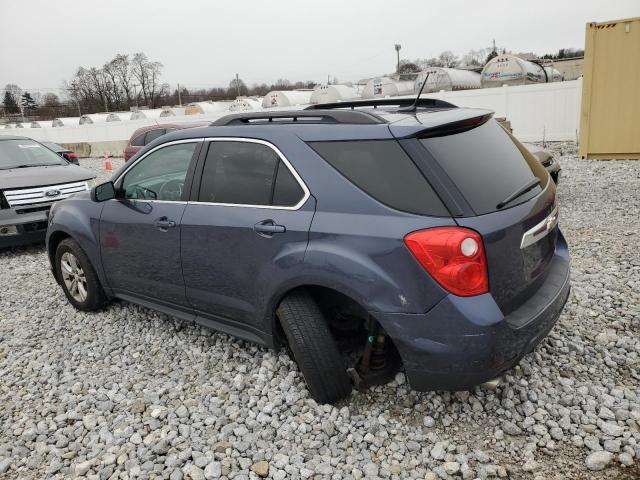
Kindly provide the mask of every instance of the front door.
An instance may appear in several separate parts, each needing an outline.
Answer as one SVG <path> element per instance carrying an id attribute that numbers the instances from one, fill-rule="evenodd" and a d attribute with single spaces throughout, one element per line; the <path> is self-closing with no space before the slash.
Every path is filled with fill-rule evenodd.
<path id="1" fill-rule="evenodd" d="M 170 306 L 187 306 L 180 259 L 180 225 L 188 197 L 188 186 L 200 141 L 188 141 L 159 147 L 136 162 L 116 183 L 118 198 L 106 202 L 101 216 L 100 235 L 103 267 L 109 286 L 118 293 L 146 299 L 158 300 Z"/>
<path id="2" fill-rule="evenodd" d="M 187 206 L 182 220 L 182 256 L 187 296 L 196 313 L 234 327 L 240 322 L 244 328 L 261 330 L 261 317 L 265 304 L 270 299 L 270 290 L 292 269 L 302 262 L 308 241 L 308 234 L 315 207 L 315 200 L 284 158 L 268 143 L 255 140 L 221 140 L 208 142 L 208 149 L 199 182 L 194 180 L 194 192 L 197 187 L 199 192 Z"/>

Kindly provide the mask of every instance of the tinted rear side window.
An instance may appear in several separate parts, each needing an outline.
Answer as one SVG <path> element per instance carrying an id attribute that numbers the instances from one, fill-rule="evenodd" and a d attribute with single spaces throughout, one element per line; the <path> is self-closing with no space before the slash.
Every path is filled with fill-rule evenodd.
<path id="1" fill-rule="evenodd" d="M 273 149 L 263 144 L 244 142 L 215 141 L 210 143 L 203 171 L 198 200 L 204 202 L 244 205 L 274 206 L 293 207 L 304 197 L 304 192 L 288 168 Z"/>
<path id="2" fill-rule="evenodd" d="M 491 120 L 485 124 L 462 133 L 438 137 L 422 139 L 422 143 L 441 166 L 456 185 L 469 204 L 478 215 L 498 211 L 497 205 L 523 186 L 537 177 L 541 180 L 540 184 L 508 204 L 507 208 L 516 205 L 532 198 L 540 193 L 541 189 L 545 187 L 548 177 L 543 167 L 518 141 L 509 136 L 495 121 Z"/>
<path id="3" fill-rule="evenodd" d="M 145 141 L 145 145 L 150 143 L 154 140 L 158 138 L 166 133 L 165 129 L 155 129 L 157 130 L 152 130 L 147 132 L 146 134 Z"/>
<path id="4" fill-rule="evenodd" d="M 143 146 L 145 145 L 144 141 L 145 135 L 145 133 L 142 133 L 131 140 L 131 145 L 134 146 Z"/>
<path id="5" fill-rule="evenodd" d="M 418 168 L 395 140 L 368 140 L 360 141 L 312 142 L 308 144 L 331 165 L 355 185 L 372 197 L 384 204 L 398 210 L 421 215 L 438 216 L 449 216 L 449 213 Z"/>

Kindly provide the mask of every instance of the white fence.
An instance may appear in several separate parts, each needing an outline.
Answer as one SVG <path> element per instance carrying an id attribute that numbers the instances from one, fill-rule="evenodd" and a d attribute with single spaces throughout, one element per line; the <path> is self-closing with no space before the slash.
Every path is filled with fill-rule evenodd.
<path id="1" fill-rule="evenodd" d="M 510 121 L 515 135 L 522 141 L 539 141 L 545 139 L 551 141 L 577 140 L 579 125 L 582 79 L 572 81 L 469 90 L 430 93 L 424 96 L 446 100 L 458 106 L 490 109 L 494 111 L 498 117 L 505 117 Z M 92 145 L 126 141 L 137 128 L 155 123 L 206 120 L 214 120 L 231 112 L 221 112 L 202 115 L 179 116 L 168 119 L 146 119 L 50 128 L 1 129 L 0 134 L 29 136 L 37 140 L 46 140 L 58 143 L 74 144 L 87 143 Z"/>

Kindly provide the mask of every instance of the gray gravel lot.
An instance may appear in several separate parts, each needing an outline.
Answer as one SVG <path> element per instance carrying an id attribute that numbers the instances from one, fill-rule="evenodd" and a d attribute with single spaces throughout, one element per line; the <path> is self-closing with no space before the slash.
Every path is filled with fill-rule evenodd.
<path id="1" fill-rule="evenodd" d="M 161 478 L 321 478 L 489 478 L 541 479 L 640 478 L 640 162 L 577 161 L 573 144 L 553 145 L 562 158 L 563 173 L 560 184 L 561 223 L 573 256 L 573 292 L 557 327 L 535 352 L 527 356 L 495 392 L 481 389 L 456 393 L 418 393 L 409 390 L 401 373 L 392 384 L 352 396 L 350 403 L 321 407 L 309 398 L 301 376 L 289 357 L 123 302 L 114 303 L 101 313 L 87 314 L 73 310 L 54 281 L 42 246 L 0 251 L 0 478 L 67 478 L 84 475 L 94 479 Z M 99 160 L 86 160 L 82 163 L 106 175 Z"/>

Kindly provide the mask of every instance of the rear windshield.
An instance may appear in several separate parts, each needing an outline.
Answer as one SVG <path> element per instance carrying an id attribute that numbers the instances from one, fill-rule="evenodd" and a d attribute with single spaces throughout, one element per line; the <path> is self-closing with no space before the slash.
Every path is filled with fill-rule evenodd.
<path id="1" fill-rule="evenodd" d="M 32 140 L 26 139 L 18 140 L 4 140 L 0 141 L 0 170 L 41 166 L 58 165 L 65 165 L 68 163 L 62 157 L 40 144 Z"/>
<path id="2" fill-rule="evenodd" d="M 524 202 L 538 195 L 546 185 L 548 176 L 544 168 L 521 144 L 494 121 L 490 120 L 485 124 L 462 133 L 424 139 L 420 141 L 457 186 L 477 215 L 497 211 L 499 205 L 524 186 L 539 179 L 541 183 L 501 207 L 508 208 Z"/>
<path id="3" fill-rule="evenodd" d="M 318 154 L 350 181 L 366 193 L 380 202 L 395 209 L 420 215 L 439 216 L 449 216 L 449 213 L 425 178 L 400 146 L 396 140 L 369 140 L 365 141 L 344 141 L 312 142 L 308 143 Z"/>

